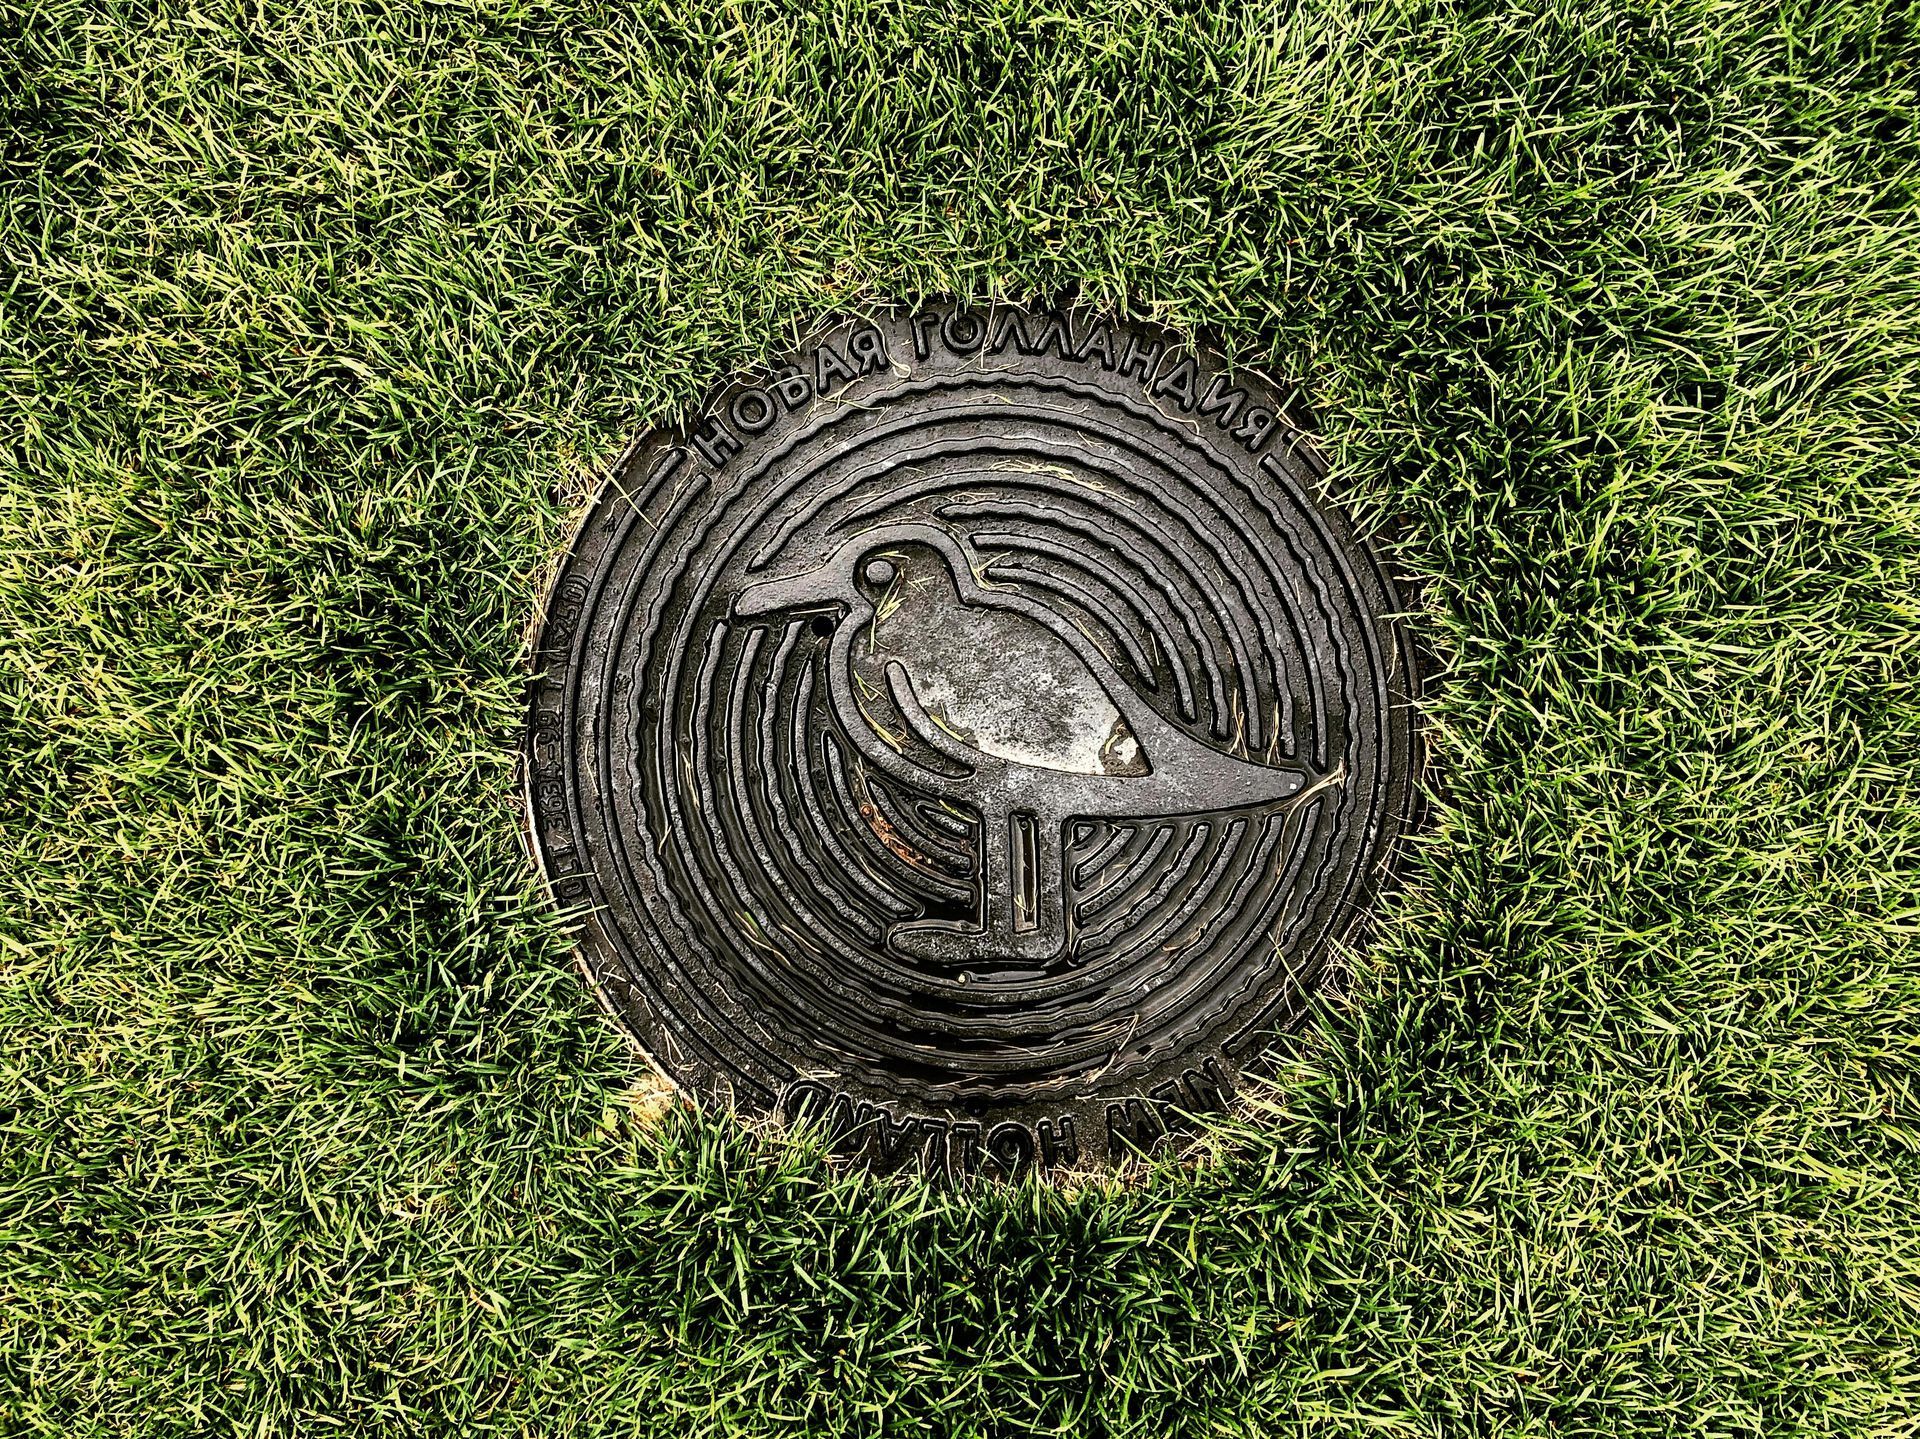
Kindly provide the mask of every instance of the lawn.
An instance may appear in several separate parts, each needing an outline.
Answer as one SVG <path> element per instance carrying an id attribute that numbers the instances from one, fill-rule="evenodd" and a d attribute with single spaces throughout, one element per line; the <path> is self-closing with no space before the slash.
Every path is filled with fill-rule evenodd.
<path id="1" fill-rule="evenodd" d="M 1920 1434 L 1920 131 L 1917 11 L 1868 3 L 1413 4 L 595 4 L 588 0 L 0 0 L 0 1433 L 23 1434 L 954 1435 Z M 519 840 L 516 757 L 536 596 L 597 474 L 633 435 L 823 314 L 927 295 L 1061 296 L 1166 322 L 1301 383 L 1337 479 L 1420 586 L 1416 622 L 1429 649 L 1430 818 L 1317 1040 L 1202 1161 L 1071 1187 L 945 1189 L 839 1173 L 817 1153 L 653 1104 L 646 1073 L 586 996 Z"/>

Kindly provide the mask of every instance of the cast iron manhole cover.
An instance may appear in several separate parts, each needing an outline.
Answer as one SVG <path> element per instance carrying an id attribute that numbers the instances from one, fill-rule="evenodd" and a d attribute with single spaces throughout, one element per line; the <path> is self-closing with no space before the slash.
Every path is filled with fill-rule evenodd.
<path id="1" fill-rule="evenodd" d="M 937 308 L 830 328 L 783 367 L 733 383 L 686 432 L 653 434 L 632 451 L 600 494 L 548 601 L 529 747 L 536 846 L 557 901 L 579 915 L 584 961 L 605 1002 L 658 1063 L 689 1088 L 744 1111 L 824 1122 L 850 1158 L 959 1176 L 1094 1164 L 1153 1141 L 1176 1116 L 1221 1107 L 1272 1034 L 1301 1019 L 1402 825 L 1409 796 L 1411 674 L 1387 578 L 1322 497 L 1321 478 L 1268 388 L 1151 329 L 1082 315 Z"/>

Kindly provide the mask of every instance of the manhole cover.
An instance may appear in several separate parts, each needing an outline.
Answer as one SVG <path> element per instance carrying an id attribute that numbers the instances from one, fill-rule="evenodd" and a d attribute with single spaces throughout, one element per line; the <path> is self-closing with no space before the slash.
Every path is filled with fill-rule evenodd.
<path id="1" fill-rule="evenodd" d="M 827 330 L 784 367 L 734 383 L 687 432 L 653 434 L 631 453 L 597 499 L 548 602 L 530 736 L 532 828 L 555 898 L 579 916 L 584 962 L 610 1009 L 673 1077 L 744 1111 L 825 1123 L 849 1158 L 958 1176 L 1097 1164 L 1151 1142 L 1182 1115 L 1219 1108 L 1272 1034 L 1300 1020 L 1400 829 L 1408 799 L 1410 674 L 1387 580 L 1320 495 L 1319 476 L 1268 388 L 1151 329 L 1085 315 L 937 308 Z"/>

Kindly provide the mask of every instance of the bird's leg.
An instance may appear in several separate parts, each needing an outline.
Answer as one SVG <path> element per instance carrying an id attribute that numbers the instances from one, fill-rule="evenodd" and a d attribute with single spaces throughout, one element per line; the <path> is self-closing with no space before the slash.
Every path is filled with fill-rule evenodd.
<path id="1" fill-rule="evenodd" d="M 982 811 L 978 833 L 976 921 L 970 925 L 941 921 L 923 921 L 896 925 L 889 931 L 888 942 L 898 952 L 920 959 L 968 967 L 987 966 L 980 978 L 992 978 L 992 967 L 1011 963 L 1026 967 L 1056 959 L 1067 948 L 1062 827 L 1059 817 L 1008 808 L 1003 801 Z"/>
<path id="2" fill-rule="evenodd" d="M 1010 925 L 1005 937 L 1011 949 L 1026 959 L 1054 959 L 1066 948 L 1063 844 L 1060 820 L 1017 809 L 1008 815 L 1008 903 L 1004 906 Z"/>

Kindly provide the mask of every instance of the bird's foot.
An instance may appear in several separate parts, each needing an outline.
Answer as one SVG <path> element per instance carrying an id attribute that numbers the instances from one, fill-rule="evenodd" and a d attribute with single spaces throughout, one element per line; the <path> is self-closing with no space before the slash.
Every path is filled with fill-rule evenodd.
<path id="1" fill-rule="evenodd" d="M 919 921 L 892 925 L 887 934 L 887 944 L 895 953 L 921 962 L 962 969 L 1009 965 L 1033 966 L 1057 959 L 1066 948 L 1066 936 L 1037 929 L 999 934 L 976 925 L 946 921 Z"/>

